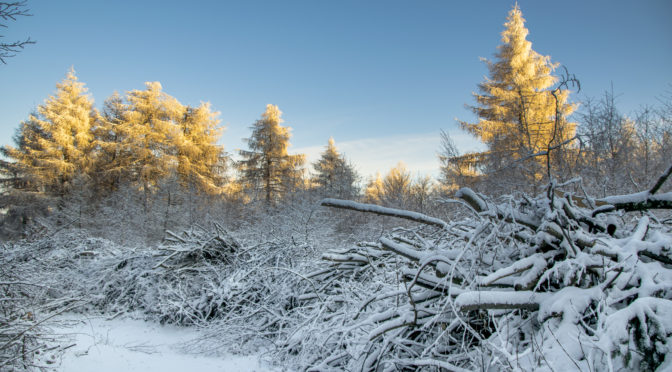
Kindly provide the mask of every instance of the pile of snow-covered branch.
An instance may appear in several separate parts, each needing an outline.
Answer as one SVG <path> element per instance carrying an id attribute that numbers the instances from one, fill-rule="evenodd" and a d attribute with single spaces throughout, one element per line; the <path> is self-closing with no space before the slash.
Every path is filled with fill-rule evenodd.
<path id="1" fill-rule="evenodd" d="M 323 205 L 409 219 L 432 227 L 393 230 L 378 240 L 324 253 L 325 267 L 306 276 L 314 290 L 305 293 L 301 299 L 312 301 L 313 310 L 281 344 L 285 350 L 297 352 L 304 367 L 314 370 L 395 370 L 409 368 L 460 370 L 488 369 L 561 370 L 568 368 L 587 370 L 652 369 L 672 366 L 672 330 L 672 235 L 670 221 L 649 211 L 652 207 L 664 208 L 672 199 L 672 193 L 654 195 L 657 189 L 645 193 L 594 200 L 565 193 L 552 185 L 546 194 L 536 197 L 504 198 L 494 201 L 469 189 L 461 189 L 456 196 L 473 211 L 472 217 L 449 223 L 411 212 L 331 199 L 324 200 Z M 630 216 L 625 211 L 639 211 Z"/>
<path id="2" fill-rule="evenodd" d="M 63 311 L 100 311 L 112 315 L 135 310 L 156 321 L 198 326 L 204 332 L 192 349 L 215 353 L 233 347 L 242 352 L 265 348 L 276 361 L 289 368 L 318 371 L 467 370 L 649 370 L 672 367 L 672 276 L 672 220 L 669 215 L 672 192 L 661 193 L 661 180 L 647 192 L 596 199 L 570 193 L 578 184 L 551 185 L 544 195 L 490 198 L 468 189 L 459 190 L 457 199 L 467 216 L 448 221 L 414 212 L 333 199 L 322 200 L 324 206 L 401 218 L 411 223 L 352 245 L 335 232 L 328 213 L 301 204 L 287 213 L 266 217 L 232 235 L 216 223 L 210 228 L 195 226 L 179 233 L 169 232 L 158 246 L 128 247 L 88 235 L 84 230 L 61 230 L 34 240 L 5 244 L 0 259 L 0 369 L 43 364 L 49 348 L 68 347 L 50 342 L 45 320 Z M 342 248 L 324 250 L 337 236 Z"/>
<path id="3" fill-rule="evenodd" d="M 156 246 L 125 247 L 104 239 L 91 237 L 83 230 L 64 230 L 32 240 L 19 241 L 3 247 L 0 286 L 4 298 L 0 305 L 3 312 L 0 316 L 0 365 L 19 362 L 26 366 L 35 365 L 37 356 L 55 345 L 49 342 L 48 326 L 42 327 L 44 320 L 64 311 L 102 312 L 112 316 L 123 313 L 143 314 L 146 319 L 183 325 L 197 326 L 205 332 L 196 350 L 217 353 L 228 349 L 235 340 L 238 352 L 245 343 L 251 353 L 261 345 L 267 346 L 291 325 L 294 318 L 287 314 L 299 303 L 295 295 L 308 285 L 298 271 L 305 271 L 306 263 L 318 261 L 319 257 L 314 248 L 299 242 L 299 238 L 276 229 L 275 238 L 259 243 L 256 227 L 233 238 L 220 224 L 208 229 L 196 225 L 179 233 L 167 232 L 163 241 Z"/>
<path id="4" fill-rule="evenodd" d="M 49 368 L 57 356 L 67 345 L 54 344 L 48 322 L 58 314 L 78 308 L 84 303 L 80 294 L 68 288 L 64 288 L 58 278 L 46 275 L 44 273 L 52 273 L 54 268 L 68 270 L 57 260 L 52 260 L 53 247 L 47 239 L 29 243 L 29 250 L 22 244 L 12 244 L 8 243 L 0 245 L 0 371 L 25 370 Z"/>

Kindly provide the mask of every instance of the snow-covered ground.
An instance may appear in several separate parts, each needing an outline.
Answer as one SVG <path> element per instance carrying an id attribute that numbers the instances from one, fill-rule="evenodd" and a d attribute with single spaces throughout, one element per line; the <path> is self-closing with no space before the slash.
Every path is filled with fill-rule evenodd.
<path id="1" fill-rule="evenodd" d="M 259 355 L 245 356 L 229 355 L 219 358 L 200 355 L 189 350 L 185 345 L 199 336 L 194 329 L 180 327 L 159 325 L 154 323 L 126 318 L 119 318 L 110 320 L 99 317 L 86 317 L 79 315 L 70 315 L 59 320 L 57 326 L 52 328 L 55 333 L 62 336 L 57 338 L 62 346 L 75 345 L 66 349 L 65 354 L 55 363 L 57 371 L 72 372 L 81 372 L 95 371 L 99 372 L 138 371 L 146 372 L 197 371 L 201 372 L 216 371 L 239 372 L 246 371 L 279 371 L 260 361 Z"/>

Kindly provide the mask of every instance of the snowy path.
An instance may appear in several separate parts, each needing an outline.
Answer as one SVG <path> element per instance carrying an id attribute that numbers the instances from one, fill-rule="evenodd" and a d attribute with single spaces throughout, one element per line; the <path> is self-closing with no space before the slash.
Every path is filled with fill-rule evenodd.
<path id="1" fill-rule="evenodd" d="M 230 355 L 222 358 L 209 357 L 185 353 L 181 348 L 184 343 L 194 339 L 199 335 L 192 329 L 160 325 L 139 320 L 127 319 L 108 320 L 101 318 L 71 315 L 59 320 L 59 326 L 53 328 L 56 334 L 63 335 L 61 345 L 77 344 L 67 349 L 57 365 L 57 371 L 70 372 L 87 372 L 91 371 L 104 372 L 133 371 L 152 372 L 191 371 L 207 372 L 212 371 L 240 372 L 257 371 L 279 371 L 261 363 L 257 355 L 247 356 Z"/>

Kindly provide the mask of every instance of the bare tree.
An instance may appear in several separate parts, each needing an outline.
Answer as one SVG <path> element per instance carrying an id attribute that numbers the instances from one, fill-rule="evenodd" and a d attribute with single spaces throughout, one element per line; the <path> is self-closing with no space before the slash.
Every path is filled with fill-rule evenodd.
<path id="1" fill-rule="evenodd" d="M 0 27 L 7 28 L 7 21 L 16 21 L 16 18 L 20 16 L 31 16 L 25 0 L 21 1 L 9 2 L 0 2 Z M 2 42 L 0 44 L 0 62 L 7 64 L 6 59 L 14 56 L 27 45 L 36 43 L 29 37 L 24 40 L 20 40 L 8 43 Z M 4 37 L 0 34 L 0 38 Z"/>

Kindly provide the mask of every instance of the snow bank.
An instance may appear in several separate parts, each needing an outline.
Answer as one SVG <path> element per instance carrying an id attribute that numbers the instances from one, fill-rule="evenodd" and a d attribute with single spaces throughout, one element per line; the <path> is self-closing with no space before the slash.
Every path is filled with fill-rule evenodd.
<path id="1" fill-rule="evenodd" d="M 55 363 L 57 371 L 82 372 L 96 371 L 100 372 L 137 371 L 147 372 L 196 371 L 202 372 L 213 371 L 225 371 L 230 372 L 241 371 L 278 371 L 262 363 L 258 355 L 241 356 L 227 355 L 221 358 L 211 357 L 197 354 L 197 350 L 187 350 L 184 345 L 200 336 L 195 329 L 175 326 L 164 326 L 154 323 L 126 318 L 107 320 L 103 318 L 92 318 L 79 315 L 72 315 L 59 320 L 58 325 L 54 330 L 59 337 L 59 342 L 63 345 L 75 345 L 68 348 L 60 360 Z"/>

